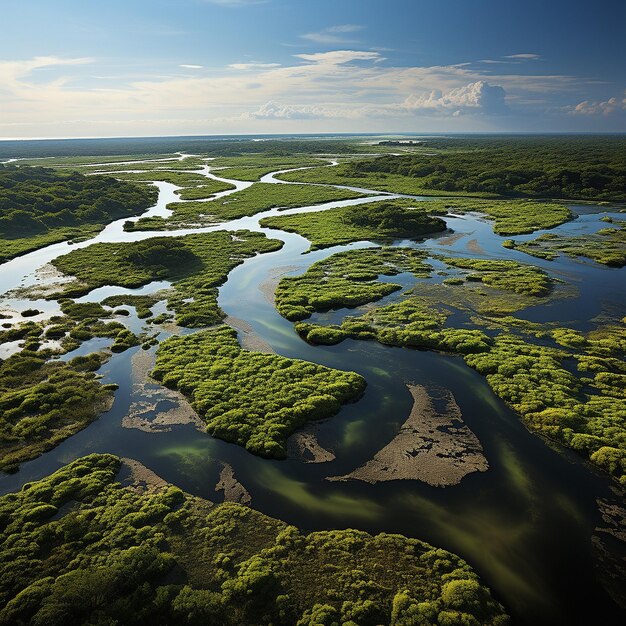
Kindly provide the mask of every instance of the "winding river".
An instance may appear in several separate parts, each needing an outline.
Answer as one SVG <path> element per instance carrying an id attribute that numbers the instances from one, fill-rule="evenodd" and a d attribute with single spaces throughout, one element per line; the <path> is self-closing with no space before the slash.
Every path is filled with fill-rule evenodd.
<path id="1" fill-rule="evenodd" d="M 202 434 L 191 424 L 171 426 L 152 432 L 122 426 L 122 419 L 138 405 L 147 406 L 152 417 L 171 408 L 172 401 L 153 384 L 136 385 L 139 347 L 114 356 L 100 369 L 105 381 L 119 384 L 113 408 L 87 428 L 37 459 L 23 464 L 18 474 L 0 476 L 0 492 L 5 493 L 44 476 L 77 457 L 94 452 L 107 452 L 136 459 L 187 492 L 218 501 L 223 497 L 214 490 L 225 462 L 251 495 L 253 508 L 308 530 L 354 527 L 373 532 L 395 532 L 419 538 L 459 554 L 475 568 L 519 624 L 594 624 L 624 623 L 624 617 L 598 580 L 592 541 L 595 529 L 603 524 L 597 500 L 620 501 L 609 480 L 575 455 L 550 445 L 525 429 L 519 417 L 492 393 L 484 378 L 466 366 L 460 357 L 349 340 L 332 347 L 306 345 L 295 333 L 292 324 L 276 313 L 270 294 L 280 275 L 302 273 L 310 264 L 339 251 L 374 245 L 364 242 L 308 253 L 309 242 L 297 235 L 259 227 L 259 218 L 280 213 L 275 210 L 201 229 L 158 232 L 124 232 L 122 220 L 111 223 L 93 239 L 75 244 L 59 243 L 11 260 L 0 267 L 0 307 L 19 311 L 32 306 L 44 312 L 36 320 L 53 314 L 58 306 L 54 301 L 30 300 L 6 292 L 47 282 L 38 269 L 58 256 L 96 242 L 132 241 L 157 236 L 178 236 L 192 232 L 245 229 L 260 231 L 285 243 L 281 251 L 252 257 L 232 271 L 219 293 L 219 305 L 248 338 L 253 337 L 280 354 L 362 374 L 369 383 L 364 397 L 315 429 L 321 446 L 334 451 L 336 459 L 325 463 L 305 463 L 295 458 L 277 462 L 255 457 L 242 448 Z M 412 399 L 406 384 L 448 388 L 460 406 L 464 421 L 480 440 L 489 464 L 489 471 L 467 475 L 459 485 L 440 489 L 414 480 L 371 484 L 358 481 L 330 482 L 324 478 L 350 473 L 391 440 L 411 411 Z M 455 237 L 446 232 L 419 242 L 395 242 L 441 253 L 514 259 L 535 264 L 575 287 L 577 293 L 547 306 L 531 307 L 518 315 L 537 322 L 560 321 L 583 331 L 607 306 L 626 308 L 625 272 L 565 258 L 547 262 L 501 246 L 502 239 L 480 215 L 447 216 L 446 220 Z M 606 207 L 572 206 L 578 218 L 558 228 L 558 232 L 582 234 L 599 230 Z M 159 202 L 142 216 L 168 216 L 167 203 L 178 200 L 174 185 L 158 181 Z M 313 211 L 398 197 L 369 190 L 374 196 L 288 210 L 280 214 Z M 82 298 L 96 301 L 116 293 L 151 293 L 169 285 L 159 281 L 135 291 L 106 286 Z M 110 340 L 94 339 L 63 359 L 105 347 Z M 347 313 L 342 311 L 316 316 L 317 321 L 332 320 Z M 133 314 L 127 321 L 138 332 L 145 324 Z M 229 180 L 237 189 L 218 194 L 222 197 L 252 184 Z M 160 339 L 181 330 L 162 327 Z M 202 170 L 206 176 L 224 181 L 207 166 Z M 264 182 L 282 183 L 272 173 L 262 178 Z M 166 309 L 163 301 L 154 308 L 157 313 Z"/>

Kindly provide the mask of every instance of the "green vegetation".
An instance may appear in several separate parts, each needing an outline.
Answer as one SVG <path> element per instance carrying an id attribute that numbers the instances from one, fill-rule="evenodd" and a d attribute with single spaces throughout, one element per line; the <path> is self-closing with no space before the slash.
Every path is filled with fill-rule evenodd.
<path id="1" fill-rule="evenodd" d="M 493 230 L 497 235 L 506 236 L 531 233 L 537 230 L 553 228 L 572 219 L 574 214 L 563 204 L 532 201 L 489 201 L 468 199 L 463 201 L 447 200 L 442 201 L 447 210 L 458 213 L 473 211 L 484 213 L 494 221 Z"/>
<path id="2" fill-rule="evenodd" d="M 214 194 L 230 190 L 236 188 L 232 184 L 207 178 L 205 183 L 197 186 L 187 187 L 181 189 L 176 192 L 182 200 L 200 200 L 208 198 Z"/>
<path id="3" fill-rule="evenodd" d="M 518 242 L 510 239 L 502 243 L 505 247 L 518 250 L 539 258 L 554 260 L 562 253 L 571 257 L 585 257 L 604 265 L 615 267 L 622 267 L 626 265 L 626 222 L 617 220 L 614 227 L 602 229 L 591 235 L 570 236 L 551 234 L 543 234 L 533 240 Z"/>
<path id="4" fill-rule="evenodd" d="M 53 243 L 71 239 L 89 238 L 102 229 L 110 221 L 140 213 L 156 202 L 156 190 L 140 188 L 109 177 L 88 177 L 75 173 L 62 174 L 50 169 L 35 167 L 0 166 L 0 262 Z"/>
<path id="5" fill-rule="evenodd" d="M 531 429 L 579 452 L 626 485 L 626 428 L 623 417 L 626 413 L 626 344 L 623 327 L 607 327 L 585 336 L 566 328 L 555 329 L 549 333 L 555 342 L 567 349 L 551 347 L 517 335 L 502 333 L 490 338 L 478 329 L 444 328 L 447 315 L 444 311 L 427 306 L 415 297 L 372 310 L 359 317 L 347 317 L 340 326 L 320 326 L 304 323 L 296 323 L 296 331 L 310 343 L 335 344 L 346 338 L 369 340 L 374 339 L 385 344 L 437 350 L 464 354 L 466 363 L 485 376 L 493 391 L 514 408 Z M 581 372 L 592 372 L 593 378 L 587 378 L 575 375 L 563 363 L 572 359 L 576 361 Z M 533 336 L 543 338 L 547 333 L 530 331 Z M 518 324 L 518 330 L 523 330 L 524 324 Z"/>
<path id="6" fill-rule="evenodd" d="M 130 222 L 125 225 L 125 230 L 162 230 L 198 226 L 231 220 L 253 215 L 274 208 L 286 209 L 360 197 L 364 195 L 353 191 L 306 185 L 282 185 L 267 183 L 257 183 L 243 190 L 219 199 L 207 202 L 199 202 L 169 203 L 168 208 L 174 211 L 173 215 L 166 219 L 158 217 L 140 219 L 136 222 Z"/>
<path id="7" fill-rule="evenodd" d="M 435 308 L 424 303 L 418 298 L 409 298 L 398 302 L 370 310 L 361 316 L 345 318 L 340 326 L 319 326 L 300 322 L 295 327 L 297 332 L 306 340 L 312 343 L 337 343 L 346 338 L 369 340 L 374 339 L 387 345 L 402 346 L 451 352 L 464 354 L 489 350 L 491 339 L 480 330 L 448 328 L 443 328 L 449 313 L 442 308 Z"/>
<path id="8" fill-rule="evenodd" d="M 626 200 L 626 139 L 618 136 L 608 137 L 525 137 L 454 139 L 429 139 L 426 145 L 438 148 L 449 148 L 444 154 L 417 154 L 398 156 L 382 156 L 371 160 L 352 162 L 345 166 L 342 172 L 346 178 L 353 178 L 385 175 L 407 177 L 423 189 L 443 192 L 488 193 L 500 195 L 546 198 L 575 198 L 591 200 Z"/>
<path id="9" fill-rule="evenodd" d="M 349 186 L 401 194 L 431 196 L 443 195 L 440 190 L 429 190 L 422 187 L 419 180 L 407 176 L 377 172 L 357 172 L 351 162 L 340 164 L 336 166 L 322 166 L 307 170 L 290 172 L 278 175 L 277 178 L 284 181 Z M 447 190 L 444 195 L 454 195 L 476 197 L 494 197 L 494 194 L 480 193 L 457 192 L 453 194 Z"/>
<path id="10" fill-rule="evenodd" d="M 626 374 L 624 328 L 603 329 L 592 334 L 586 339 L 567 329 L 554 330 L 555 338 L 562 344 L 573 346 L 572 352 L 529 343 L 515 336 L 505 334 L 497 336 L 489 353 L 466 356 L 467 363 L 485 376 L 494 391 L 520 413 L 530 428 L 579 452 L 626 485 L 626 426 L 623 418 L 626 413 Z M 568 358 L 576 358 L 580 371 L 592 371 L 593 378 L 583 379 L 569 372 L 562 364 Z"/>
<path id="11" fill-rule="evenodd" d="M 59 302 L 64 316 L 54 316 L 47 320 L 37 323 L 32 322 L 19 324 L 0 332 L 0 343 L 23 340 L 25 350 L 38 351 L 45 340 L 54 340 L 58 341 L 60 352 L 66 352 L 78 348 L 82 342 L 97 337 L 113 338 L 111 349 L 114 352 L 121 352 L 140 343 L 140 338 L 135 335 L 122 324 L 116 321 L 107 322 L 103 321 L 112 316 L 112 311 L 104 309 L 99 303 L 78 303 L 63 297 Z"/>
<path id="12" fill-rule="evenodd" d="M 34 626 L 65 624 L 162 624 L 244 626 L 264 624 L 305 626 L 343 624 L 408 626 L 412 624 L 461 624 L 503 626 L 508 620 L 502 609 L 467 564 L 455 555 L 415 539 L 389 534 L 371 535 L 354 529 L 303 534 L 293 527 L 238 504 L 216 504 L 184 494 L 180 489 L 167 485 L 149 488 L 122 485 L 117 477 L 121 461 L 112 455 L 90 455 L 67 465 L 48 477 L 25 485 L 21 491 L 1 497 L 0 624 L 30 624 Z"/>
<path id="13" fill-rule="evenodd" d="M 138 319 L 145 319 L 151 317 L 152 313 L 151 309 L 161 298 L 155 295 L 132 295 L 124 294 L 122 295 L 110 296 L 102 301 L 103 306 L 118 307 L 122 305 L 126 305 L 135 307 Z"/>
<path id="14" fill-rule="evenodd" d="M 78 283 L 69 283 L 62 288 L 65 296 L 81 296 L 95 288 L 108 285 L 136 288 L 157 280 L 172 280 L 174 292 L 168 299 L 168 307 L 176 312 L 176 323 L 183 326 L 198 327 L 215 324 L 224 317 L 217 304 L 217 287 L 225 281 L 230 271 L 246 259 L 258 253 L 279 250 L 283 242 L 266 238 L 263 234 L 246 231 L 229 232 L 220 231 L 175 238 L 159 237 L 131 243 L 101 243 L 77 250 L 53 260 L 53 264 L 63 273 L 78 277 Z"/>
<path id="15" fill-rule="evenodd" d="M 220 168 L 217 174 L 226 178 L 256 182 L 264 175 L 275 171 L 301 167 L 308 167 L 320 165 L 320 159 L 304 155 L 268 156 L 259 154 L 236 157 L 221 157 L 210 165 Z"/>
<path id="16" fill-rule="evenodd" d="M 116 173 L 115 178 L 126 181 L 143 182 L 161 181 L 173 184 L 182 187 L 194 187 L 208 184 L 209 179 L 205 176 L 199 173 L 194 172 L 170 170 L 151 170 L 139 172 L 133 171 Z M 141 168 L 141 164 L 134 169 Z"/>
<path id="17" fill-rule="evenodd" d="M 338 412 L 342 404 L 357 399 L 365 388 L 365 379 L 354 373 L 335 370 L 308 362 L 286 358 L 278 355 L 252 352 L 240 348 L 235 330 L 223 325 L 217 329 L 204 331 L 189 335 L 171 337 L 160 345 L 152 376 L 165 385 L 179 390 L 190 398 L 193 407 L 207 423 L 207 431 L 216 437 L 242 445 L 255 454 L 279 458 L 285 456 L 285 445 L 287 437 L 306 422 L 331 416 Z"/>
<path id="18" fill-rule="evenodd" d="M 109 407 L 113 399 L 111 387 L 99 383 L 92 372 L 100 367 L 104 359 L 102 355 L 96 354 L 77 358 L 67 363 L 46 361 L 48 354 L 25 350 L 0 362 L 0 471 L 16 471 L 20 462 L 35 458 L 85 427 Z"/>
<path id="19" fill-rule="evenodd" d="M 443 212 L 439 205 L 412 202 L 404 200 L 395 200 L 391 202 L 379 202 L 331 209 L 324 211 L 282 216 L 265 217 L 259 221 L 262 226 L 298 233 L 311 241 L 311 250 L 365 240 L 388 242 L 399 239 L 417 238 L 430 233 L 442 231 L 446 228 L 445 222 L 439 218 L 430 216 L 431 212 Z"/>
<path id="20" fill-rule="evenodd" d="M 467 280 L 479 280 L 483 283 L 497 289 L 510 290 L 520 294 L 535 296 L 546 296 L 551 290 L 552 282 L 545 272 L 536 267 L 507 260 L 488 260 L 452 257 L 446 257 L 442 260 L 448 265 L 459 268 L 473 270 L 474 273 L 466 277 Z"/>
<path id="21" fill-rule="evenodd" d="M 519 413 L 530 428 L 586 455 L 592 461 L 626 484 L 626 427 L 622 418 L 626 413 L 626 343 L 623 326 L 604 327 L 586 336 L 571 329 L 535 324 L 511 317 L 511 313 L 552 292 L 553 282 L 541 269 L 513 261 L 442 257 L 444 264 L 472 273 L 445 280 L 443 285 L 420 282 L 391 304 L 370 308 L 359 317 L 345 317 L 341 324 L 329 326 L 300 322 L 294 328 L 309 343 L 333 345 L 347 338 L 378 341 L 385 344 L 464 354 L 467 363 L 486 377 L 493 390 Z M 306 319 L 315 311 L 364 304 L 400 289 L 400 285 L 377 282 L 378 276 L 410 271 L 420 278 L 428 275 L 423 252 L 399 248 L 378 248 L 343 252 L 315 263 L 302 276 L 282 278 L 276 291 L 276 304 L 280 314 L 293 321 Z M 468 312 L 467 328 L 454 328 L 447 325 L 452 312 Z M 593 378 L 577 375 L 565 363 L 574 360 L 581 372 L 592 372 Z M 498 331 L 488 336 L 484 330 Z"/>
<path id="22" fill-rule="evenodd" d="M 402 288 L 399 284 L 377 282 L 378 275 L 392 276 L 404 272 L 411 272 L 418 276 L 425 277 L 429 275 L 430 266 L 424 262 L 425 253 L 408 248 L 378 248 L 350 251 L 336 254 L 312 265 L 304 274 L 294 277 L 286 277 L 281 280 L 275 292 L 276 306 L 281 315 L 291 321 L 303 320 L 314 312 L 343 307 L 354 307 L 377 300 Z"/>

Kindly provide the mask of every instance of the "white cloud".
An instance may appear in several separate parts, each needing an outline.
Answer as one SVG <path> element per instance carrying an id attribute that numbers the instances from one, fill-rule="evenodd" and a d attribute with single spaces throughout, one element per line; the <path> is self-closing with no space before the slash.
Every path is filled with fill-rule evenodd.
<path id="1" fill-rule="evenodd" d="M 507 55 L 503 58 L 511 59 L 526 60 L 537 60 L 541 58 L 541 55 L 533 53 L 518 53 L 520 54 Z"/>
<path id="2" fill-rule="evenodd" d="M 330 106 L 295 104 L 285 104 L 274 101 L 270 101 L 249 114 L 249 118 L 270 120 L 347 118 L 351 119 L 401 117 L 410 116 L 451 114 L 457 116 L 464 114 L 482 115 L 506 113 L 505 92 L 502 87 L 479 81 L 444 93 L 436 90 L 424 95 L 410 95 L 402 102 L 383 105 L 363 105 L 351 106 L 346 104 Z"/>
<path id="3" fill-rule="evenodd" d="M 203 67 L 202 65 L 190 64 L 180 64 L 179 67 L 187 69 L 202 69 Z"/>
<path id="4" fill-rule="evenodd" d="M 612 97 L 605 101 L 589 101 L 589 100 L 581 102 L 574 107 L 569 109 L 569 112 L 575 115 L 586 115 L 595 116 L 600 115 L 605 116 L 609 116 L 613 114 L 626 111 L 626 91 L 625 89 L 624 95 L 625 97 Z"/>
<path id="5" fill-rule="evenodd" d="M 505 91 L 501 86 L 491 85 L 484 81 L 478 81 L 458 88 L 452 89 L 446 93 L 436 90 L 431 91 L 430 94 L 421 96 L 411 95 L 405 101 L 404 106 L 410 110 L 454 111 L 458 114 L 465 112 L 473 112 L 498 114 L 506 112 Z"/>
<path id="6" fill-rule="evenodd" d="M 342 117 L 332 111 L 319 106 L 309 105 L 287 105 L 272 101 L 269 101 L 250 114 L 250 117 L 257 119 L 272 119 L 276 120 L 297 119 L 315 119 L 335 117 Z"/>
<path id="7" fill-rule="evenodd" d="M 363 26 L 354 24 L 345 24 L 328 27 L 320 31 L 308 33 L 301 35 L 301 38 L 310 41 L 321 44 L 337 44 L 354 43 L 354 40 L 345 36 L 345 35 L 359 31 L 363 29 Z"/>
<path id="8" fill-rule="evenodd" d="M 237 70 L 250 70 L 267 69 L 280 67 L 280 64 L 276 63 L 247 62 L 249 63 L 236 63 L 228 65 L 229 68 Z"/>
<path id="9" fill-rule="evenodd" d="M 372 60 L 377 61 L 381 60 L 381 55 L 377 52 L 356 51 L 344 50 L 333 51 L 309 54 L 300 54 L 294 55 L 298 58 L 314 63 L 326 65 L 339 65 L 348 63 L 352 61 L 363 60 Z"/>
<path id="10" fill-rule="evenodd" d="M 383 121 L 396 119 L 401 122 L 424 117 L 436 124 L 436 120 L 475 119 L 474 126 L 488 127 L 488 120 L 505 111 L 505 94 L 512 111 L 545 111 L 546 104 L 560 98 L 575 102 L 583 99 L 586 82 L 567 76 L 497 72 L 489 73 L 467 64 L 440 66 L 394 66 L 385 61 L 380 52 L 348 49 L 296 55 L 292 63 L 281 65 L 253 60 L 219 68 L 191 68 L 174 76 L 147 76 L 130 64 L 122 78 L 94 84 L 90 76 L 103 74 L 97 64 L 90 74 L 88 82 L 82 82 L 85 73 L 77 66 L 94 60 L 45 57 L 19 61 L 0 61 L 0 124 L 3 136 L 98 136 L 127 134 L 134 124 L 141 134 L 192 134 L 275 130 L 274 120 L 282 120 L 288 130 L 363 130 L 363 120 L 372 120 L 367 128 L 386 129 L 400 129 L 400 124 Z"/>

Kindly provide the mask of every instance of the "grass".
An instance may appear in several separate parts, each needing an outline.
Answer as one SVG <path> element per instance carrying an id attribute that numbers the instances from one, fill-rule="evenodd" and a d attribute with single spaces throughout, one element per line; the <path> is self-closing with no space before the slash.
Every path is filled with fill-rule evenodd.
<path id="1" fill-rule="evenodd" d="M 127 223 L 124 227 L 128 230 L 157 230 L 178 229 L 182 227 L 203 225 L 222 222 L 252 215 L 275 208 L 287 209 L 361 197 L 360 193 L 317 186 L 303 185 L 280 185 L 268 183 L 255 183 L 251 187 L 211 202 L 198 202 L 170 203 L 167 207 L 175 212 L 170 218 L 143 218 L 133 223 Z"/>
<path id="2" fill-rule="evenodd" d="M 230 190 L 235 188 L 235 186 L 229 183 L 206 178 L 204 183 L 197 186 L 185 187 L 175 192 L 183 200 L 199 200 L 208 198 L 214 194 Z"/>
<path id="3" fill-rule="evenodd" d="M 530 255 L 548 260 L 555 260 L 561 253 L 574 258 L 583 257 L 588 258 L 598 263 L 612 267 L 622 267 L 626 265 L 626 221 L 617 221 L 614 227 L 602 229 L 593 234 L 581 236 L 570 236 L 551 234 L 543 234 L 533 240 L 518 242 L 508 240 L 502 243 L 505 247 L 523 252 Z"/>
<path id="4" fill-rule="evenodd" d="M 442 259 L 447 265 L 463 269 L 472 270 L 472 274 L 466 276 L 466 280 L 479 280 L 483 283 L 497 289 L 512 291 L 518 294 L 541 297 L 549 294 L 552 288 L 552 281 L 544 271 L 536 267 L 508 260 L 488 260 L 452 257 L 446 257 Z"/>
<path id="5" fill-rule="evenodd" d="M 221 157 L 210 163 L 212 167 L 220 168 L 217 174 L 226 178 L 256 182 L 263 176 L 271 172 L 293 168 L 316 166 L 320 164 L 320 159 L 305 155 L 291 155 L 279 156 L 251 155 L 236 157 Z"/>
<path id="6" fill-rule="evenodd" d="M 503 609 L 492 597 L 466 562 L 453 554 L 416 539 L 387 534 L 375 535 L 351 529 L 303 533 L 294 527 L 233 502 L 215 505 L 167 484 L 147 488 L 122 486 L 118 474 L 122 462 L 112 455 L 94 454 L 72 462 L 49 476 L 26 485 L 21 491 L 0 497 L 0 605 L 1 624 L 92 624 L 117 623 L 138 626 L 145 624 L 219 624 L 223 626 L 270 624 L 281 626 L 341 623 L 397 625 L 427 620 L 433 623 L 479 623 L 488 626 L 504 626 L 508 621 Z"/>
<path id="7" fill-rule="evenodd" d="M 216 329 L 168 339 L 159 346 L 153 376 L 165 385 L 179 390 L 189 397 L 194 408 L 207 423 L 207 431 L 213 436 L 245 446 L 250 452 L 263 456 L 280 458 L 286 456 L 285 446 L 288 436 L 307 421 L 330 417 L 336 413 L 344 403 L 354 400 L 362 394 L 365 387 L 365 380 L 355 373 L 336 370 L 311 363 L 275 355 L 251 352 L 240 348 L 235 330 L 224 326 Z"/>
<path id="8" fill-rule="evenodd" d="M 439 204 L 434 205 L 406 200 L 395 200 L 391 202 L 377 202 L 348 207 L 341 207 L 319 212 L 314 212 L 292 215 L 267 217 L 260 220 L 261 226 L 298 233 L 310 241 L 312 250 L 359 241 L 371 241 L 387 243 L 400 239 L 408 239 L 417 238 L 430 233 L 443 231 L 446 227 L 444 221 L 437 217 L 430 217 L 429 212 L 441 213 L 442 209 Z"/>
<path id="9" fill-rule="evenodd" d="M 220 231 L 215 233 L 196 234 L 178 238 L 154 238 L 134 243 L 101 243 L 77 250 L 55 259 L 52 263 L 63 273 L 77 277 L 78 282 L 64 285 L 62 295 L 74 297 L 83 295 L 98 287 L 109 285 L 136 288 L 157 280 L 172 280 L 174 292 L 168 299 L 168 307 L 176 312 L 176 324 L 193 327 L 208 326 L 219 322 L 224 316 L 217 304 L 217 287 L 226 281 L 229 272 L 246 259 L 258 253 L 279 250 L 283 242 L 266 238 L 263 234 L 246 231 L 229 232 Z"/>
<path id="10" fill-rule="evenodd" d="M 313 312 L 344 307 L 354 307 L 377 300 L 402 288 L 399 284 L 378 282 L 378 275 L 392 276 L 404 272 L 411 272 L 420 276 L 428 276 L 431 268 L 424 260 L 425 253 L 407 248 L 379 248 L 357 250 L 335 254 L 310 266 L 306 272 L 299 276 L 282 278 L 275 292 L 276 307 L 282 316 L 291 321 L 307 319 Z"/>
<path id="11" fill-rule="evenodd" d="M 0 471 L 16 471 L 20 463 L 37 457 L 87 426 L 109 407 L 113 399 L 112 387 L 100 384 L 92 371 L 100 367 L 105 359 L 102 355 L 94 354 L 65 363 L 59 362 L 46 362 L 47 354 L 25 350 L 0 362 Z"/>
<path id="12" fill-rule="evenodd" d="M 66 241 L 75 242 L 87 240 L 95 236 L 104 228 L 105 224 L 92 225 L 87 224 L 75 227 L 63 227 L 50 229 L 47 233 L 11 239 L 0 238 L 0 264 L 9 260 L 36 250 L 58 243 Z"/>
<path id="13" fill-rule="evenodd" d="M 348 163 L 335 166 L 322 166 L 314 169 L 281 174 L 277 178 L 284 181 L 314 183 L 349 186 L 403 194 L 431 196 L 448 195 L 456 195 L 468 197 L 498 197 L 494 194 L 461 192 L 453 193 L 445 191 L 426 189 L 420 185 L 416 179 L 406 176 L 385 173 L 371 172 L 356 175 Z"/>
<path id="14" fill-rule="evenodd" d="M 497 235 L 506 236 L 532 233 L 537 230 L 553 228 L 570 220 L 574 217 L 573 213 L 563 204 L 552 202 L 524 201 L 519 200 L 511 201 L 506 200 L 496 201 L 467 200 L 457 201 L 445 199 L 443 203 L 447 209 L 457 213 L 463 213 L 474 211 L 484 213 L 494 222 L 493 230 Z"/>

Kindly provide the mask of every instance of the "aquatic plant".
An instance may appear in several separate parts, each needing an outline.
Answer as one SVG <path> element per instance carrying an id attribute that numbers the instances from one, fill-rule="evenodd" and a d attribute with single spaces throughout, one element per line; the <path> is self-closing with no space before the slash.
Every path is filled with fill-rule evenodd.
<path id="1" fill-rule="evenodd" d="M 325 418 L 338 412 L 342 404 L 357 399 L 363 392 L 366 383 L 362 377 L 352 372 L 344 372 L 301 360 L 290 359 L 277 355 L 252 352 L 242 349 L 238 344 L 236 331 L 229 327 L 222 327 L 189 335 L 170 337 L 159 346 L 152 376 L 167 386 L 179 390 L 189 397 L 194 408 L 207 424 L 207 431 L 216 437 L 242 445 L 255 454 L 273 457 L 285 457 L 285 445 L 288 435 L 308 421 Z"/>

